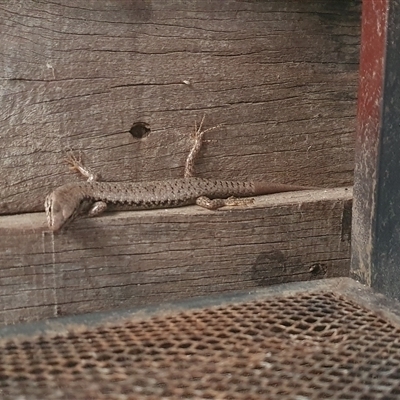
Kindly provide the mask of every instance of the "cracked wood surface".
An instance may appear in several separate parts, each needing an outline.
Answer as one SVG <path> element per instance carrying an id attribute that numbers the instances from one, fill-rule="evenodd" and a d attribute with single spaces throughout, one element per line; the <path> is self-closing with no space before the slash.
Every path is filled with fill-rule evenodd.
<path id="1" fill-rule="evenodd" d="M 353 144 L 360 28 L 360 1 L 286 0 L 258 2 L 246 1 L 148 1 L 64 0 L 46 1 L 12 0 L 0 5 L 0 85 L 1 91 L 0 132 L 0 214 L 41 211 L 45 195 L 55 187 L 77 178 L 71 175 L 61 158 L 67 149 L 84 150 L 87 165 L 100 172 L 105 180 L 152 180 L 181 177 L 191 141 L 189 134 L 205 112 L 207 127 L 223 123 L 223 127 L 210 133 L 196 168 L 198 177 L 243 180 L 250 179 L 326 187 L 347 185 L 352 182 L 353 160 Z M 136 121 L 145 121 L 152 131 L 142 139 L 135 138 L 128 132 Z"/>
<path id="2" fill-rule="evenodd" d="M 255 288 L 280 283 L 349 275 L 349 262 L 352 189 L 334 189 L 288 193 L 257 197 L 254 205 L 243 208 L 225 209 L 213 212 L 194 206 L 175 209 L 113 213 L 96 218 L 79 220 L 65 232 L 52 235 L 46 226 L 44 212 L 0 217 L 0 325 L 4 325 L 96 311 L 164 303 L 179 299 Z"/>

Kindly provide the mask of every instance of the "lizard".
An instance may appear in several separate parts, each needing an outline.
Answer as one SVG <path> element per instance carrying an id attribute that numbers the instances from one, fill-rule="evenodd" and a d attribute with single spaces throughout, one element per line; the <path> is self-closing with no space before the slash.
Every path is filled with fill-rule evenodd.
<path id="1" fill-rule="evenodd" d="M 45 208 L 48 225 L 51 231 L 56 232 L 66 227 L 79 217 L 84 216 L 92 217 L 100 214 L 106 210 L 111 211 L 154 209 L 186 206 L 195 204 L 210 210 L 216 210 L 224 206 L 246 204 L 252 201 L 251 197 L 283 192 L 316 189 L 311 187 L 266 182 L 242 181 L 227 181 L 194 177 L 193 174 L 195 158 L 199 153 L 204 133 L 218 127 L 202 130 L 203 118 L 199 127 L 195 129 L 195 142 L 186 161 L 184 177 L 160 181 L 134 182 L 105 182 L 99 181 L 99 177 L 84 166 L 80 159 L 71 153 L 66 160 L 70 165 L 71 169 L 78 172 L 87 178 L 87 182 L 67 183 L 57 188 L 48 195 L 45 200 Z"/>

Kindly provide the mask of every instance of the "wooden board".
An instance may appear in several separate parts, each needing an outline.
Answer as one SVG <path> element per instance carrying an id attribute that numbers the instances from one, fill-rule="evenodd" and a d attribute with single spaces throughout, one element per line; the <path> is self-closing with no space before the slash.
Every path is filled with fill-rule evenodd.
<path id="1" fill-rule="evenodd" d="M 43 212 L 0 218 L 0 325 L 38 320 L 65 315 L 168 302 L 172 300 L 253 288 L 287 282 L 349 275 L 349 261 L 352 189 L 339 189 L 288 193 L 258 197 L 254 205 L 245 208 L 225 209 L 214 212 L 194 206 L 177 209 L 117 213 L 78 221 L 66 231 L 55 235 L 47 231 Z"/>
<path id="2" fill-rule="evenodd" d="M 358 64 L 360 25 L 360 1 L 338 0 L 221 1 L 107 0 L 56 0 L 52 1 L 15 0 L 2 3 L 0 10 L 0 90 L 0 213 L 9 214 L 43 210 L 43 198 L 51 189 L 72 179 L 62 159 L 65 150 L 84 150 L 86 163 L 99 171 L 106 180 L 152 180 L 182 176 L 184 163 L 190 144 L 190 134 L 196 120 L 207 114 L 206 127 L 223 123 L 223 127 L 209 134 L 211 141 L 204 149 L 198 166 L 199 176 L 226 179 L 265 179 L 278 182 L 330 187 L 351 184 L 353 167 L 353 140 Z M 145 138 L 137 139 L 128 132 L 136 121 L 145 121 L 152 131 Z"/>

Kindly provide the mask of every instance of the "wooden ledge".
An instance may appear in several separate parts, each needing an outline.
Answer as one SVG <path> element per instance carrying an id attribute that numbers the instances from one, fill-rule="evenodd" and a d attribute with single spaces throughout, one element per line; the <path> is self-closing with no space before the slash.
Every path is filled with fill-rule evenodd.
<path id="1" fill-rule="evenodd" d="M 228 208 L 214 212 L 195 206 L 174 209 L 115 213 L 96 218 L 79 220 L 66 231 L 54 235 L 47 230 L 44 213 L 26 214 L 0 217 L 0 231 L 2 239 L 0 245 L 0 324 L 5 325 L 25 321 L 33 321 L 67 315 L 160 303 L 185 298 L 253 288 L 287 282 L 348 275 L 349 263 L 352 188 L 337 188 L 312 191 L 288 193 L 257 197 L 253 206 Z"/>

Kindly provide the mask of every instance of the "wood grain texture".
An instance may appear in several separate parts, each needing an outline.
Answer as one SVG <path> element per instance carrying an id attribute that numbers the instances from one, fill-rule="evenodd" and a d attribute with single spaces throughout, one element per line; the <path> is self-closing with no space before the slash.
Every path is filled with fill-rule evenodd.
<path id="1" fill-rule="evenodd" d="M 194 206 L 177 209 L 113 213 L 97 218 L 80 220 L 63 233 L 53 235 L 46 230 L 44 213 L 37 213 L 0 217 L 0 325 L 123 307 L 162 303 L 178 299 L 246 289 L 286 282 L 349 275 L 349 260 L 352 189 L 340 189 L 288 193 L 257 197 L 254 205 L 245 208 L 225 209 L 214 212 Z"/>
<path id="2" fill-rule="evenodd" d="M 357 81 L 360 26 L 360 1 L 338 0 L 221 1 L 107 0 L 56 0 L 52 1 L 12 0 L 0 5 L 0 158 L 0 213 L 43 211 L 43 200 L 48 191 L 72 179 L 61 158 L 67 149 L 84 150 L 87 164 L 99 171 L 105 180 L 150 180 L 181 177 L 195 120 L 207 114 L 206 127 L 223 123 L 224 127 L 209 134 L 211 141 L 204 148 L 197 169 L 199 176 L 211 178 L 269 180 L 277 182 L 329 187 L 351 184 L 353 168 L 353 139 Z M 128 131 L 136 121 L 145 121 L 152 131 L 143 139 L 133 138 Z"/>

